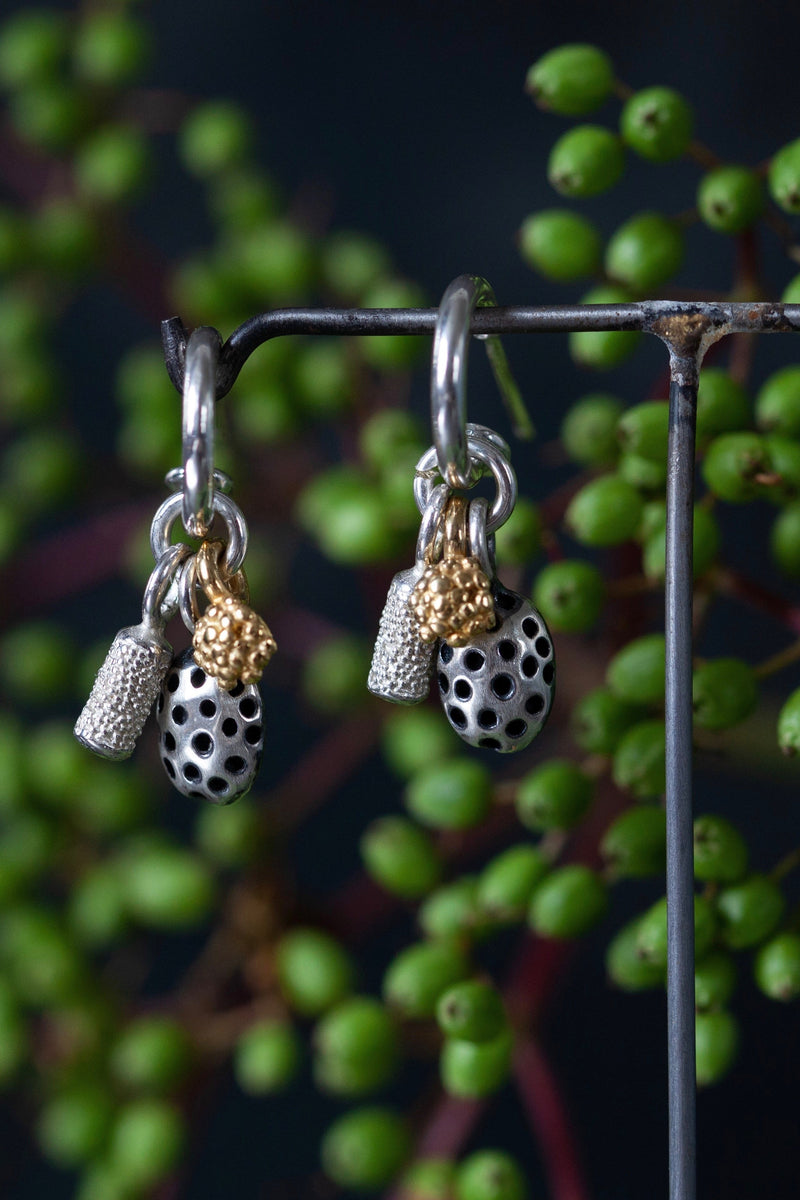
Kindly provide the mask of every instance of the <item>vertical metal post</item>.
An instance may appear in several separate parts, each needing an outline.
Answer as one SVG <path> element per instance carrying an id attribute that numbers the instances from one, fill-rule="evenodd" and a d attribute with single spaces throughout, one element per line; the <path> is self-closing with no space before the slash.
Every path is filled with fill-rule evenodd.
<path id="1" fill-rule="evenodd" d="M 696 1194 L 694 928 L 693 829 L 692 802 L 692 683 L 693 505 L 696 413 L 699 355 L 680 354 L 670 346 L 671 383 L 670 388 L 666 547 L 666 780 L 668 959 L 669 1188 L 670 1200 L 694 1200 Z"/>

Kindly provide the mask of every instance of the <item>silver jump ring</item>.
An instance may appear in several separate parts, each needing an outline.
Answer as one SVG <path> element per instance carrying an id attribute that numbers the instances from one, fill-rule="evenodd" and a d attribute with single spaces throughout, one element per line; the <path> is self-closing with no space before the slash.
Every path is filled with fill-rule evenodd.
<path id="1" fill-rule="evenodd" d="M 209 327 L 199 327 L 193 331 L 186 346 L 185 367 L 182 397 L 182 457 L 183 467 L 182 516 L 185 529 L 193 537 L 205 537 L 213 518 L 214 482 L 214 449 L 216 374 L 220 345 L 220 337 L 216 330 Z"/>
<path id="2" fill-rule="evenodd" d="M 446 505 L 452 491 L 446 484 L 438 484 L 431 492 L 423 512 L 416 548 L 416 562 L 418 566 L 424 564 L 427 553 L 440 531 L 442 519 Z"/>
<path id="3" fill-rule="evenodd" d="M 183 467 L 178 467 L 170 470 L 166 475 L 164 481 L 167 487 L 172 491 L 183 491 L 185 473 Z M 229 494 L 234 486 L 231 477 L 221 470 L 213 469 L 213 487 L 214 493 L 219 491 Z"/>
<path id="4" fill-rule="evenodd" d="M 212 514 L 219 514 L 227 527 L 228 539 L 221 561 L 225 574 L 234 575 L 241 567 L 246 553 L 248 538 L 248 531 L 245 519 L 239 507 L 227 496 L 218 492 L 213 497 Z M 171 543 L 171 532 L 175 521 L 182 511 L 183 497 L 180 493 L 174 493 L 166 498 L 155 514 L 151 527 L 150 541 L 151 549 L 155 559 L 159 560 Z"/>
<path id="5" fill-rule="evenodd" d="M 471 484 L 466 415 L 466 372 L 470 319 L 475 306 L 494 306 L 496 302 L 491 286 L 481 277 L 466 274 L 458 277 L 446 288 L 438 310 L 433 346 L 431 386 L 431 411 L 433 438 L 440 473 L 444 481 L 454 488 L 468 488 Z"/>
<path id="6" fill-rule="evenodd" d="M 186 544 L 180 544 L 169 545 L 164 553 L 160 555 L 146 585 L 143 600 L 143 620 L 154 619 L 158 617 L 168 620 L 174 613 L 177 607 L 174 597 L 169 594 L 176 576 L 182 565 L 192 552 Z"/>
<path id="7" fill-rule="evenodd" d="M 183 565 L 178 582 L 179 606 L 182 620 L 188 631 L 193 634 L 195 629 L 195 624 L 192 601 L 192 594 L 196 586 L 195 573 L 195 560 L 194 556 Z"/>
<path id="8" fill-rule="evenodd" d="M 478 560 L 483 570 L 490 579 L 494 578 L 496 571 L 494 559 L 494 538 L 487 535 L 487 523 L 488 503 L 484 497 L 477 497 L 470 502 L 468 512 L 468 534 L 470 554 Z"/>
<path id="9" fill-rule="evenodd" d="M 487 534 L 493 533 L 505 523 L 513 510 L 517 497 L 517 485 L 516 476 L 506 456 L 493 443 L 480 438 L 471 438 L 468 442 L 469 459 L 488 467 L 494 476 L 497 487 L 497 493 L 490 510 L 487 522 Z M 432 447 L 418 460 L 414 481 L 414 494 L 419 512 L 425 512 L 434 484 L 433 473 L 436 461 L 436 449 Z"/>

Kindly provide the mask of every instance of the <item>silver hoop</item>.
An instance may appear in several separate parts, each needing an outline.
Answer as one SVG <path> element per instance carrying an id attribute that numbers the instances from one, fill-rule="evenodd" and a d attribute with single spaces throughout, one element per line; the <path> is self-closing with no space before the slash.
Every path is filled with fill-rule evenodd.
<path id="1" fill-rule="evenodd" d="M 425 565 L 427 551 L 435 542 L 440 533 L 442 519 L 445 507 L 452 491 L 446 484 L 438 484 L 431 492 L 423 512 L 416 548 L 416 562 L 417 566 Z"/>
<path id="2" fill-rule="evenodd" d="M 186 347 L 185 366 L 182 396 L 182 460 L 183 464 L 182 517 L 185 530 L 193 537 L 205 537 L 212 521 L 215 485 L 214 476 L 214 452 L 216 373 L 221 339 L 215 329 L 201 326 L 192 332 Z"/>
<path id="3" fill-rule="evenodd" d="M 468 441 L 468 460 L 472 468 L 479 463 L 488 468 L 494 476 L 497 487 L 497 494 L 490 510 L 486 526 L 487 534 L 493 533 L 504 524 L 513 510 L 517 497 L 517 482 L 515 473 L 508 459 L 495 443 L 482 437 L 470 437 Z M 420 513 L 425 513 L 434 485 L 437 455 L 435 447 L 430 447 L 417 463 L 414 481 L 414 495 Z"/>
<path id="4" fill-rule="evenodd" d="M 177 597 L 170 594 L 177 575 L 191 553 L 190 549 L 187 545 L 180 543 L 173 545 L 169 545 L 164 553 L 160 555 L 146 585 L 143 600 L 143 619 L 154 621 L 161 619 L 168 621 L 177 609 Z"/>
<path id="5" fill-rule="evenodd" d="M 241 568 L 245 556 L 248 540 L 248 531 L 246 521 L 239 507 L 227 496 L 218 492 L 213 495 L 212 515 L 219 514 L 227 528 L 228 540 L 223 553 L 222 564 L 226 574 L 233 575 Z M 183 497 L 181 493 L 175 493 L 166 498 L 155 514 L 151 527 L 150 540 L 151 550 L 157 562 L 171 545 L 171 532 L 175 521 L 182 511 Z"/>
<path id="6" fill-rule="evenodd" d="M 477 559 L 488 578 L 493 579 L 496 573 L 495 560 L 494 537 L 487 535 L 487 523 L 488 503 L 484 497 L 477 497 L 470 502 L 468 512 L 468 534 L 470 554 Z"/>
<path id="7" fill-rule="evenodd" d="M 438 311 L 433 346 L 431 385 L 431 413 L 433 438 L 439 470 L 443 480 L 452 488 L 468 488 L 471 484 L 466 415 L 466 373 L 470 318 L 476 306 L 496 305 L 496 301 L 491 286 L 481 277 L 464 274 L 455 279 L 444 292 Z"/>

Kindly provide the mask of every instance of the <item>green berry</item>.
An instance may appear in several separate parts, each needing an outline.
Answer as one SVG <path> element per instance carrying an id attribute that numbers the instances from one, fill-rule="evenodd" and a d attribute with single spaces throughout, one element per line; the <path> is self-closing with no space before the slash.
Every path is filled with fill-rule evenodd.
<path id="1" fill-rule="evenodd" d="M 111 1098 L 106 1088 L 99 1084 L 86 1082 L 72 1085 L 48 1100 L 38 1117 L 36 1128 L 37 1139 L 46 1158 L 64 1168 L 75 1167 L 95 1157 L 103 1148 L 109 1132 L 111 1117 Z"/>
<path id="2" fill-rule="evenodd" d="M 88 869 L 72 886 L 68 910 L 69 927 L 78 940 L 90 949 L 100 949 L 112 945 L 123 937 L 128 928 L 129 920 L 125 902 L 124 889 L 115 863 L 107 861 L 101 861 Z"/>
<path id="3" fill-rule="evenodd" d="M 480 823 L 485 817 L 491 804 L 492 780 L 487 768 L 474 760 L 452 759 L 425 767 L 412 778 L 406 788 L 405 803 L 412 816 L 424 824 L 440 829 L 466 829 Z"/>
<path id="4" fill-rule="evenodd" d="M 637 935 L 638 951 L 642 958 L 653 965 L 665 970 L 667 963 L 667 899 L 663 897 L 648 909 L 640 918 Z M 701 896 L 694 896 L 695 959 L 702 959 L 712 943 L 716 930 L 716 918 L 714 908 L 710 902 Z"/>
<path id="5" fill-rule="evenodd" d="M 631 727 L 622 737 L 614 754 L 612 766 L 612 777 L 617 786 L 626 790 L 639 799 L 661 796 L 665 790 L 665 726 L 663 720 L 656 719 L 640 722 Z"/>
<path id="6" fill-rule="evenodd" d="M 736 828 L 724 817 L 708 814 L 695 819 L 693 829 L 694 857 L 694 877 L 703 882 L 733 883 L 739 881 L 745 874 L 748 864 L 748 849 L 745 840 Z"/>
<path id="7" fill-rule="evenodd" d="M 785 304 L 796 304 L 800 303 L 800 274 L 794 276 L 781 295 L 781 302 Z"/>
<path id="8" fill-rule="evenodd" d="M 624 142 L 641 157 L 656 162 L 666 162 L 681 156 L 689 146 L 693 135 L 694 116 L 691 107 L 681 94 L 668 87 L 654 86 L 639 91 L 626 101 L 620 117 L 620 129 Z"/>
<path id="9" fill-rule="evenodd" d="M 76 740 L 68 723 L 60 721 L 53 721 L 39 725 L 29 734 L 25 744 L 27 781 L 35 797 L 50 809 L 62 809 L 66 806 L 72 806 L 88 784 L 93 764 L 86 752 Z"/>
<path id="10" fill-rule="evenodd" d="M 518 240 L 521 256 L 526 263 L 545 277 L 560 282 L 568 282 L 598 273 L 601 261 L 601 237 L 595 225 L 586 217 L 564 209 L 550 209 L 533 214 L 525 219 L 519 231 Z"/>
<path id="11" fill-rule="evenodd" d="M 666 814 L 660 807 L 636 806 L 625 811 L 607 828 L 601 843 L 601 852 L 608 866 L 617 878 L 636 878 L 662 874 L 666 864 Z"/>
<path id="12" fill-rule="evenodd" d="M 407 411 L 394 409 L 383 409 L 372 415 L 362 427 L 359 436 L 359 448 L 362 456 L 367 464 L 376 471 L 383 472 L 391 468 L 400 452 L 409 449 L 419 457 L 424 449 L 422 442 L 422 432 L 419 419 Z"/>
<path id="13" fill-rule="evenodd" d="M 547 175 L 550 183 L 559 194 L 575 198 L 586 198 L 608 190 L 620 179 L 624 170 L 625 160 L 623 144 L 617 135 L 603 127 L 592 125 L 579 125 L 563 135 L 553 147 L 548 160 Z"/>
<path id="14" fill-rule="evenodd" d="M 784 508 L 774 521 L 770 535 L 770 545 L 771 553 L 782 572 L 791 577 L 800 576 L 800 501 L 795 501 Z"/>
<path id="15" fill-rule="evenodd" d="M 709 446 L 703 466 L 703 476 L 710 491 L 719 498 L 732 503 L 746 503 L 763 493 L 763 482 L 761 476 L 770 472 L 772 466 L 765 440 L 757 434 L 749 432 L 735 432 L 718 436 Z"/>
<path id="16" fill-rule="evenodd" d="M 695 966 L 695 1007 L 700 1011 L 723 1008 L 727 1005 L 735 989 L 737 974 L 735 962 L 732 956 L 723 950 L 717 949 L 707 953 Z"/>
<path id="17" fill-rule="evenodd" d="M 643 715 L 639 708 L 622 700 L 607 688 L 600 687 L 587 693 L 574 705 L 570 720 L 572 734 L 578 746 L 583 750 L 591 753 L 610 754 L 614 752 L 622 736 Z"/>
<path id="18" fill-rule="evenodd" d="M 752 668 L 741 660 L 734 658 L 721 658 L 706 662 L 695 669 L 693 676 L 693 708 L 695 724 L 703 728 L 717 730 L 727 729 L 741 722 L 755 710 L 758 699 L 758 684 Z"/>
<path id="19" fill-rule="evenodd" d="M 456 1166 L 451 1160 L 443 1158 L 424 1158 L 412 1163 L 401 1179 L 398 1196 L 400 1200 L 452 1200 Z"/>
<path id="20" fill-rule="evenodd" d="M 9 89 L 19 88 L 31 83 L 49 78 L 56 70 L 65 54 L 68 42 L 69 31 L 66 13 L 37 8 L 31 9 L 26 8 L 19 10 L 3 23 L 0 33 L 0 84 Z"/>
<path id="21" fill-rule="evenodd" d="M 650 962 L 640 954 L 638 942 L 640 920 L 637 918 L 626 925 L 617 933 L 607 947 L 605 958 L 606 971 L 611 982 L 620 989 L 630 992 L 637 992 L 664 985 L 664 969 L 659 965 Z"/>
<path id="22" fill-rule="evenodd" d="M 90 200 L 105 204 L 121 203 L 132 197 L 143 188 L 150 170 L 150 156 L 149 147 L 144 135 L 134 128 L 120 125 L 102 127 L 94 132 L 82 144 L 76 156 L 75 165 L 76 180 L 80 193 Z"/>
<path id="23" fill-rule="evenodd" d="M 9 99 L 8 108 L 11 121 L 19 137 L 33 146 L 47 151 L 60 152 L 72 147 L 86 126 L 89 115 L 85 96 L 73 86 L 59 80 L 48 80 L 34 83 L 15 93 Z"/>
<path id="24" fill-rule="evenodd" d="M 676 222 L 656 212 L 643 212 L 631 217 L 615 231 L 607 245 L 605 255 L 605 270 L 609 277 L 637 291 L 652 292 L 667 283 L 679 270 L 683 262 L 685 250 L 683 233 Z"/>
<path id="25" fill-rule="evenodd" d="M 156 1098 L 143 1098 L 131 1101 L 119 1111 L 113 1128 L 110 1147 L 110 1159 L 114 1168 L 130 1187 L 142 1189 L 149 1188 L 168 1174 L 178 1165 L 184 1146 L 186 1133 L 184 1119 L 176 1107 L 167 1101 Z"/>
<path id="26" fill-rule="evenodd" d="M 609 474 L 593 480 L 584 486 L 573 498 L 566 511 L 565 520 L 572 535 L 582 544 L 599 547 L 619 544 L 634 536 L 640 522 L 642 510 L 642 501 L 637 489 L 617 475 Z"/>
<path id="27" fill-rule="evenodd" d="M 744 167 L 728 166 L 711 170 L 702 179 L 698 189 L 697 203 L 701 218 L 713 230 L 728 234 L 739 233 L 753 225 L 761 215 L 765 202 L 764 187 L 757 173 Z"/>
<path id="28" fill-rule="evenodd" d="M 739 1028 L 735 1018 L 726 1011 L 698 1013 L 696 1017 L 695 1037 L 696 1051 L 696 1078 L 699 1087 L 707 1086 L 718 1081 L 731 1069 L 737 1055 L 739 1042 Z"/>
<path id="29" fill-rule="evenodd" d="M 617 437 L 622 450 L 658 462 L 666 462 L 669 424 L 669 404 L 665 401 L 654 400 L 641 403 L 630 408 L 622 415 L 617 428 Z"/>
<path id="30" fill-rule="evenodd" d="M 509 519 L 495 534 L 497 560 L 502 564 L 510 566 L 526 566 L 537 556 L 541 549 L 542 529 L 542 521 L 538 507 L 531 501 L 521 496 L 517 501 Z"/>
<path id="31" fill-rule="evenodd" d="M 238 166 L 249 151 L 252 138 L 252 132 L 248 115 L 236 104 L 229 101 L 211 101 L 200 105 L 192 111 L 185 121 L 180 131 L 178 146 L 183 163 L 192 174 L 201 177 L 210 177 Z"/>
<path id="32" fill-rule="evenodd" d="M 121 86 L 137 76 L 146 60 L 150 48 L 147 28 L 123 13 L 101 10 L 84 17 L 77 30 L 73 54 L 77 75 L 92 84 Z"/>
<path id="33" fill-rule="evenodd" d="M 630 642 L 612 658 L 605 675 L 609 689 L 620 699 L 630 704 L 662 704 L 664 699 L 666 643 L 664 634 L 654 633 L 639 637 Z"/>
<path id="34" fill-rule="evenodd" d="M 722 941 L 732 949 L 743 949 L 754 946 L 763 941 L 773 932 L 781 919 L 785 908 L 785 900 L 778 884 L 765 876 L 756 873 L 745 880 L 721 890 L 717 898 L 717 907 L 720 918 Z"/>
<path id="35" fill-rule="evenodd" d="M 426 936 L 432 939 L 467 941 L 481 934 L 486 926 L 485 916 L 479 908 L 477 898 L 477 877 L 466 875 L 436 889 L 423 901 L 418 913 L 419 924 Z"/>
<path id="36" fill-rule="evenodd" d="M 695 578 L 704 574 L 717 558 L 721 542 L 721 536 L 718 523 L 713 513 L 701 504 L 694 507 L 693 534 L 693 574 Z M 665 521 L 658 530 L 648 537 L 643 546 L 642 562 L 644 573 L 649 579 L 663 581 L 665 577 L 666 545 Z"/>
<path id="37" fill-rule="evenodd" d="M 724 371 L 718 368 L 703 367 L 700 376 L 697 405 L 697 437 L 700 442 L 718 434 L 739 430 L 750 424 L 750 400 L 744 387 Z"/>
<path id="38" fill-rule="evenodd" d="M 493 1039 L 503 1032 L 507 1024 L 507 1018 L 501 996 L 494 986 L 481 980 L 467 980 L 453 986 L 440 997 L 437 1006 L 437 1021 L 444 1036 L 480 1043 Z"/>
<path id="39" fill-rule="evenodd" d="M 448 1094 L 459 1099 L 476 1099 L 490 1095 L 499 1090 L 507 1080 L 511 1067 L 511 1056 L 513 1048 L 513 1034 L 508 1028 L 496 1037 L 480 1043 L 449 1037 L 445 1039 L 440 1056 L 440 1074 L 443 1087 Z"/>
<path id="40" fill-rule="evenodd" d="M 333 1006 L 351 991 L 353 983 L 353 967 L 345 950 L 331 937 L 321 931 L 309 928 L 297 928 L 285 934 L 276 947 L 275 960 L 278 980 L 284 995 L 294 1009 L 306 1016 L 316 1016 Z"/>
<path id="41" fill-rule="evenodd" d="M 614 84 L 613 64 L 606 53 L 594 45 L 582 43 L 570 43 L 555 48 L 538 59 L 529 69 L 526 76 L 525 89 L 541 108 L 565 115 L 583 115 L 600 107 L 612 92 Z"/>
<path id="42" fill-rule="evenodd" d="M 621 453 L 617 465 L 617 472 L 620 478 L 639 491 L 664 492 L 666 483 L 667 471 L 667 465 L 666 458 L 662 461 L 657 462 L 639 455 L 627 453 Z"/>
<path id="43" fill-rule="evenodd" d="M 416 899 L 428 893 L 440 880 L 443 867 L 439 853 L 429 834 L 407 818 L 399 816 L 388 816 L 372 821 L 362 836 L 359 848 L 367 873 L 386 890 L 405 899 Z"/>
<path id="44" fill-rule="evenodd" d="M 604 917 L 608 904 L 608 895 L 606 886 L 599 874 L 582 864 L 570 864 L 551 872 L 534 891 L 530 906 L 528 920 L 535 932 L 544 937 L 566 939 L 580 936 L 594 927 Z"/>
<path id="45" fill-rule="evenodd" d="M 28 1055 L 28 1039 L 26 1026 L 19 1009 L 19 1003 L 9 982 L 0 976 L 0 1087 L 4 1087 L 11 1081 Z"/>
<path id="46" fill-rule="evenodd" d="M 134 919 L 149 927 L 160 929 L 181 929 L 192 928 L 205 921 L 211 910 L 215 897 L 215 883 L 207 865 L 193 852 L 165 844 L 161 845 L 137 845 L 124 854 L 119 863 L 126 907 Z"/>
<path id="47" fill-rule="evenodd" d="M 385 757 L 390 767 L 399 775 L 408 777 L 446 757 L 453 747 L 450 732 L 442 720 L 440 713 L 426 707 L 400 708 L 388 715 L 383 726 L 382 745 Z"/>
<path id="48" fill-rule="evenodd" d="M 277 215 L 280 204 L 280 198 L 276 187 L 272 180 L 257 169 L 242 166 L 227 169 L 221 174 L 210 177 L 208 206 L 225 234 L 251 230 L 274 219 Z"/>
<path id="49" fill-rule="evenodd" d="M 233 1069 L 236 1080 L 243 1091 L 254 1096 L 269 1094 L 282 1090 L 295 1078 L 301 1061 L 302 1050 L 299 1035 L 289 1021 L 277 1019 L 262 1019 L 250 1026 L 239 1038 L 234 1049 Z"/>
<path id="50" fill-rule="evenodd" d="M 582 465 L 591 466 L 606 466 L 612 464 L 618 456 L 618 444 L 616 438 L 617 424 L 623 410 L 622 402 L 614 396 L 602 393 L 593 393 L 580 398 L 569 410 L 562 423 L 560 434 L 566 452 L 570 459 Z"/>
<path id="51" fill-rule="evenodd" d="M 518 818 L 524 826 L 537 832 L 542 832 L 552 829 L 569 829 L 582 819 L 591 803 L 593 788 L 591 779 L 583 773 L 577 765 L 567 760 L 555 759 L 545 763 L 523 777 L 519 783 L 516 796 L 516 810 Z"/>
<path id="52" fill-rule="evenodd" d="M 20 811 L 0 825 L 0 905 L 6 903 L 20 891 L 34 883 L 53 863 L 57 846 L 57 834 L 53 824 L 45 817 L 35 812 Z"/>
<path id="53" fill-rule="evenodd" d="M 38 259 L 51 269 L 69 274 L 77 273 L 91 266 L 97 247 L 97 230 L 94 222 L 85 209 L 71 200 L 62 199 L 50 202 L 37 213 L 32 229 L 34 251 Z"/>
<path id="54" fill-rule="evenodd" d="M 256 225 L 251 230 L 242 230 L 230 244 L 229 270 L 238 287 L 257 297 L 267 298 L 271 304 L 290 303 L 303 296 L 313 281 L 316 271 L 315 250 L 308 234 L 286 220 L 276 220 Z"/>
<path id="55" fill-rule="evenodd" d="M 780 369 L 769 376 L 757 393 L 755 404 L 755 417 L 758 428 L 766 432 L 776 432 L 792 438 L 800 436 L 800 366 L 791 365 Z"/>
<path id="56" fill-rule="evenodd" d="M 470 970 L 464 951 L 452 941 L 425 941 L 408 946 L 393 959 L 384 976 L 382 988 L 385 1001 L 406 1018 L 423 1018 L 433 1016 L 440 996 L 449 986 L 469 976 Z"/>
<path id="57" fill-rule="evenodd" d="M 783 506 L 797 498 L 800 491 L 800 442 L 786 436 L 770 433 L 764 440 L 771 467 L 771 475 L 765 482 L 764 496 L 774 504 Z"/>
<path id="58" fill-rule="evenodd" d="M 316 535 L 323 552 L 334 561 L 346 564 L 355 564 L 383 561 L 392 557 L 397 551 L 399 540 L 390 503 L 377 486 L 365 482 L 359 489 L 357 494 L 343 494 L 332 500 L 330 507 L 320 519 Z"/>
<path id="59" fill-rule="evenodd" d="M 196 820 L 194 834 L 198 848 L 213 862 L 223 867 L 236 867 L 248 864 L 261 854 L 263 847 L 262 813 L 257 805 L 250 799 L 246 797 L 229 806 L 207 805 L 199 810 Z"/>
<path id="60" fill-rule="evenodd" d="M 342 298 L 357 301 L 382 278 L 389 274 L 391 267 L 386 250 L 372 238 L 358 232 L 340 231 L 327 238 L 322 249 L 321 269 L 324 282 Z"/>
<path id="61" fill-rule="evenodd" d="M 58 430 L 36 429 L 18 438 L 7 450 L 2 463 L 4 485 L 13 494 L 18 505 L 33 514 L 55 507 L 71 497 L 84 470 L 79 449 L 72 437 Z"/>
<path id="62" fill-rule="evenodd" d="M 600 571 L 592 564 L 577 560 L 564 560 L 547 565 L 538 575 L 532 592 L 534 603 L 541 611 L 550 627 L 557 632 L 585 632 L 596 623 L 605 600 L 605 584 Z"/>
<path id="63" fill-rule="evenodd" d="M 784 755 L 788 757 L 794 756 L 800 749 L 800 688 L 793 691 L 782 707 L 778 719 L 777 727 L 778 743 Z M 800 525 L 800 513 L 798 522 Z"/>
<path id="64" fill-rule="evenodd" d="M 510 847 L 488 863 L 479 877 L 476 892 L 476 902 L 480 911 L 492 922 L 513 922 L 523 919 L 534 891 L 549 870 L 549 861 L 537 846 L 525 843 L 521 843 Z"/>
<path id="65" fill-rule="evenodd" d="M 351 1110 L 337 1119 L 328 1129 L 323 1139 L 321 1153 L 323 1169 L 330 1179 L 341 1187 L 359 1192 L 377 1190 L 387 1185 L 399 1172 L 410 1150 L 410 1139 L 404 1120 L 391 1110 L 379 1107 L 365 1107 Z"/>
<path id="66" fill-rule="evenodd" d="M 399 1050 L 396 1026 L 388 1011 L 378 1000 L 368 996 L 355 996 L 341 1002 L 327 1012 L 317 1025 L 314 1032 L 315 1060 L 315 1078 L 325 1089 L 339 1095 L 360 1095 L 380 1087 L 390 1079 L 395 1070 Z"/>
<path id="67" fill-rule="evenodd" d="M 457 1169 L 455 1185 L 455 1200 L 526 1200 L 528 1192 L 524 1175 L 518 1163 L 511 1155 L 499 1150 L 488 1149 L 472 1153 L 460 1163 Z"/>
<path id="68" fill-rule="evenodd" d="M 15 908 L 6 911 L 0 930 L 0 944 L 4 955 L 10 981 L 20 998 L 35 1007 L 53 1007 L 71 1002 L 86 983 L 86 964 L 78 948 L 55 915 L 46 909 L 33 906 L 25 907 L 18 904 Z"/>
<path id="69" fill-rule="evenodd" d="M 573 331 L 568 336 L 568 343 L 571 356 L 579 367 L 597 370 L 610 370 L 620 365 L 629 358 L 636 348 L 642 335 L 637 331 Z M 582 296 L 581 303 L 592 305 L 617 305 L 629 304 L 633 298 L 628 290 L 616 284 L 604 284 L 593 288 Z"/>
<path id="70" fill-rule="evenodd" d="M 793 215 L 800 212 L 800 138 L 783 147 L 772 157 L 768 177 L 768 185 L 771 198 L 785 211 Z"/>
<path id="71" fill-rule="evenodd" d="M 754 969 L 756 982 L 761 991 L 771 998 L 786 1002 L 796 999 L 800 994 L 800 935 L 790 932 L 786 932 L 777 935 L 760 948 L 755 958 Z"/>
<path id="72" fill-rule="evenodd" d="M 111 1050 L 109 1060 L 109 1070 L 114 1080 L 136 1091 L 162 1092 L 175 1088 L 185 1077 L 191 1064 L 192 1052 L 188 1036 L 182 1025 L 170 1016 L 149 1016 L 139 1018 L 131 1022 L 124 1028 Z"/>
<path id="73" fill-rule="evenodd" d="M 304 693 L 310 704 L 319 711 L 328 715 L 335 715 L 350 711 L 364 703 L 366 696 L 365 681 L 368 675 L 372 649 L 365 640 L 350 634 L 343 634 L 321 642 L 309 654 L 303 666 L 302 683 Z"/>

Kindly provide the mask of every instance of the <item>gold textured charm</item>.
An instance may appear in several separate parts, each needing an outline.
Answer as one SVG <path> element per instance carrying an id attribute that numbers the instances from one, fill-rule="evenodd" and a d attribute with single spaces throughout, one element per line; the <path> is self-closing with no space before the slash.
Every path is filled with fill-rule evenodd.
<path id="1" fill-rule="evenodd" d="M 442 558 L 426 567 L 411 594 L 409 604 L 418 624 L 418 637 L 427 644 L 441 638 L 451 647 L 463 647 L 474 637 L 494 627 L 496 620 L 490 580 L 475 557 L 465 553 L 467 504 L 463 497 L 453 496 L 448 502 L 444 520 L 445 525 Z"/>
<path id="2" fill-rule="evenodd" d="M 259 682 L 263 671 L 276 649 L 276 643 L 266 623 L 233 589 L 246 590 L 246 583 L 241 572 L 228 581 L 223 579 L 219 562 L 222 546 L 221 542 L 204 542 L 196 556 L 195 563 L 196 578 L 210 602 L 208 608 L 196 622 L 193 643 L 195 662 L 224 689 L 231 690 L 237 683 L 252 684 Z"/>

